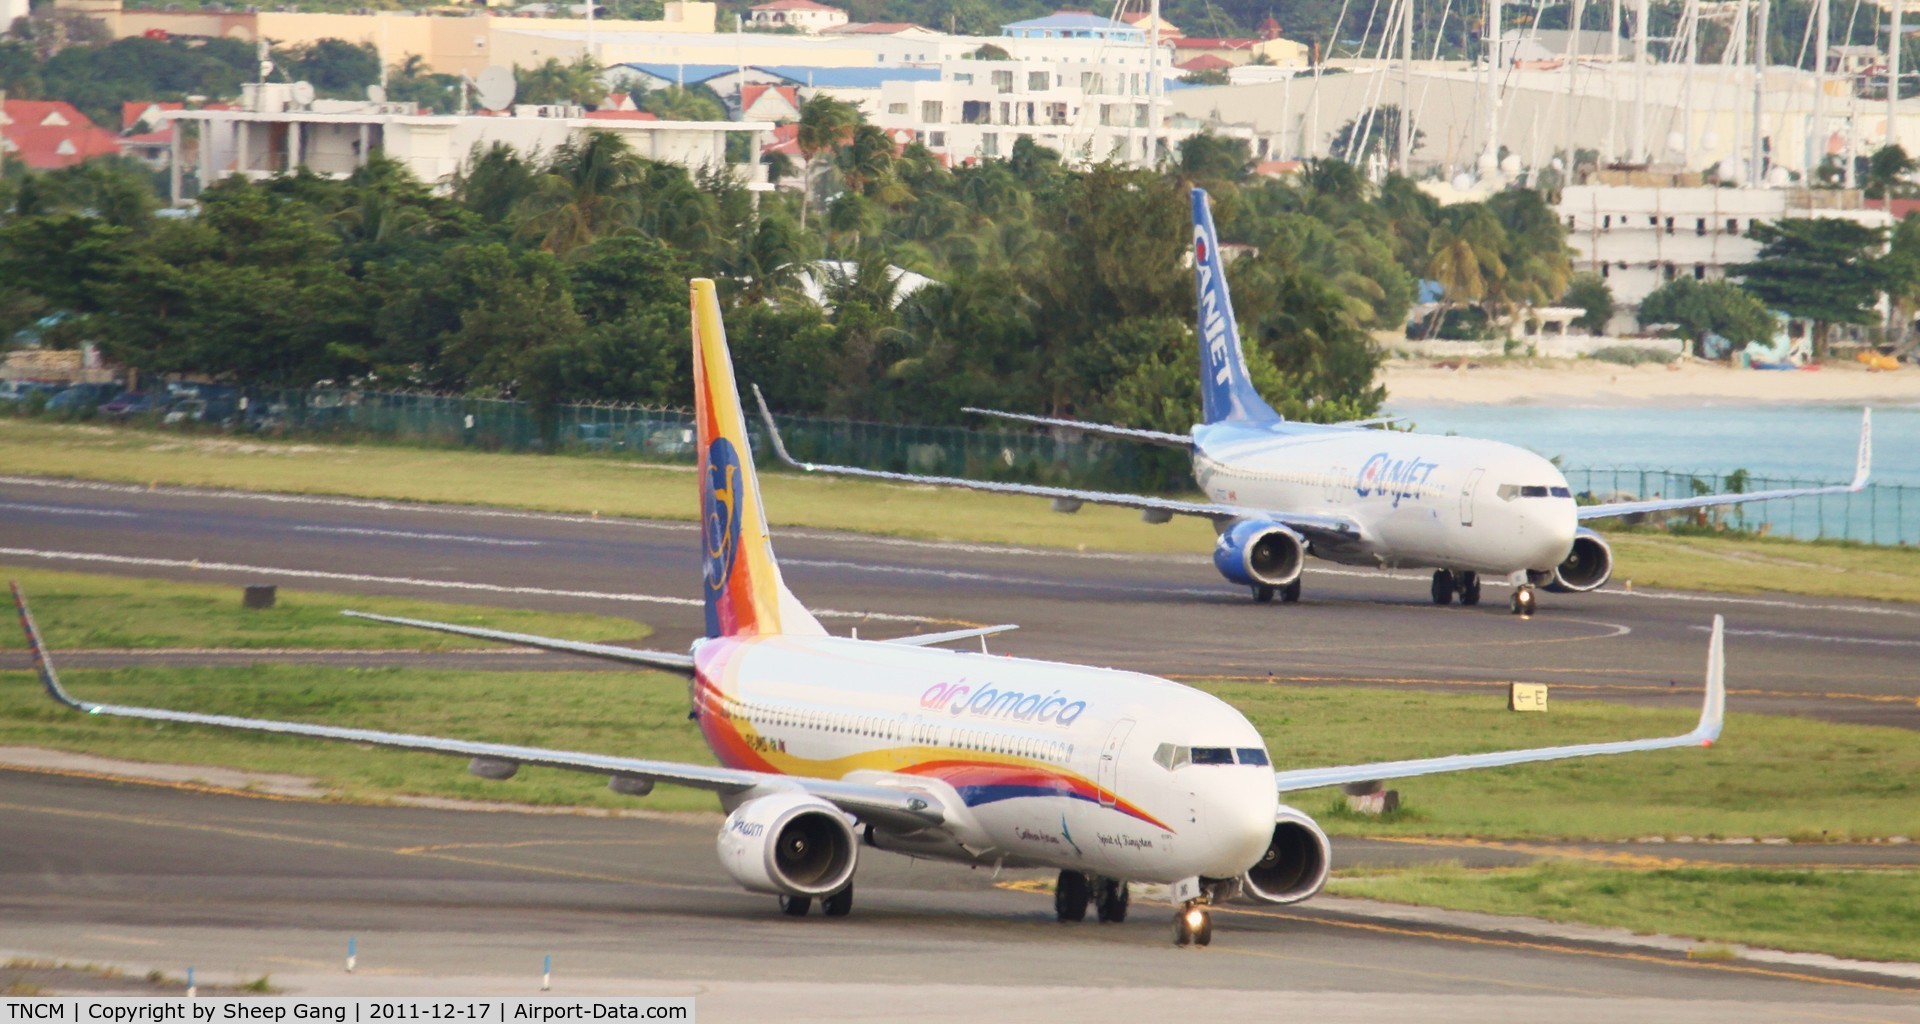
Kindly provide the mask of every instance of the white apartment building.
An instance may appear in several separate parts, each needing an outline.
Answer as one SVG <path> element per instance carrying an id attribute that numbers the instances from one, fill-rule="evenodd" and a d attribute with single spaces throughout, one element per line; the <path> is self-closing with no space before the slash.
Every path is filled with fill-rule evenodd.
<path id="1" fill-rule="evenodd" d="M 168 111 L 166 116 L 174 123 L 171 192 L 175 205 L 183 201 L 183 176 L 190 166 L 202 185 L 233 174 L 261 179 L 302 167 L 321 176 L 345 179 L 377 152 L 403 164 L 425 183 L 443 187 L 474 153 L 503 142 L 525 156 L 537 157 L 589 131 L 608 131 L 625 139 L 640 156 L 689 168 L 726 167 L 726 137 L 735 131 L 752 135 L 750 152 L 758 152 L 774 123 L 749 121 L 675 122 L 616 114 L 589 114 L 569 106 L 518 106 L 507 116 L 420 115 L 410 104 L 315 100 L 299 103 L 293 84 L 244 85 L 241 109 Z M 763 168 L 756 163 L 731 168 L 750 187 L 765 188 Z M 197 155 L 188 160 L 185 136 L 190 131 L 198 138 Z"/>
<path id="2" fill-rule="evenodd" d="M 773 0 L 750 7 L 746 22 L 758 30 L 793 29 L 808 34 L 815 34 L 848 24 L 849 18 L 845 10 L 808 0 Z"/>
<path id="3" fill-rule="evenodd" d="M 1566 188 L 1556 210 L 1568 228 L 1568 243 L 1575 251 L 1574 270 L 1598 273 L 1607 280 L 1619 307 L 1633 307 L 1662 284 L 1683 276 L 1709 281 L 1726 277 L 1729 266 L 1754 260 L 1760 247 L 1748 234 L 1753 224 L 1789 218 L 1834 217 L 1873 227 L 1888 227 L 1894 222 L 1886 210 L 1864 208 L 1859 191 L 1840 190 L 1649 187 L 1617 185 L 1585 185 Z"/>
<path id="4" fill-rule="evenodd" d="M 1112 159 L 1136 165 L 1151 165 L 1158 158 L 1148 150 L 1152 109 L 1144 47 L 1119 48 L 1119 59 L 1109 61 L 1016 59 L 1004 61 L 956 60 L 941 63 L 939 80 L 891 82 L 882 85 L 876 124 L 889 130 L 913 131 L 915 139 L 953 163 L 1007 157 L 1021 136 L 1057 151 L 1070 163 L 1089 163 Z M 1178 143 L 1199 130 L 1187 121 L 1179 127 L 1167 127 L 1168 107 L 1161 105 L 1160 156 L 1175 151 Z M 1252 139 L 1252 131 L 1229 129 L 1222 133 Z"/>

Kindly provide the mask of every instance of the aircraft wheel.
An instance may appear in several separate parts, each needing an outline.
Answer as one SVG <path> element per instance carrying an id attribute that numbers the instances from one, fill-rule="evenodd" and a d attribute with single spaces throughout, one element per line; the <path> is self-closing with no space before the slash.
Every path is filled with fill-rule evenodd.
<path id="1" fill-rule="evenodd" d="M 1460 573 L 1459 599 L 1462 606 L 1477 606 L 1481 596 L 1481 583 L 1477 573 L 1469 572 Z"/>
<path id="2" fill-rule="evenodd" d="M 1095 887 L 1095 904 L 1098 920 L 1104 923 L 1123 923 L 1127 915 L 1130 900 L 1128 886 L 1124 881 L 1102 878 Z"/>
<path id="3" fill-rule="evenodd" d="M 1261 584 L 1255 584 L 1251 586 L 1252 599 L 1258 603 L 1272 603 L 1276 593 L 1276 588 Z"/>
<path id="4" fill-rule="evenodd" d="M 1194 944 L 1202 947 L 1209 946 L 1211 942 L 1213 929 L 1211 914 L 1203 912 L 1202 921 L 1194 936 Z"/>
<path id="5" fill-rule="evenodd" d="M 1212 932 L 1210 911 L 1204 906 L 1196 903 L 1179 908 L 1176 912 L 1173 923 L 1173 938 L 1175 946 L 1199 945 L 1204 946 L 1210 944 Z"/>
<path id="6" fill-rule="evenodd" d="M 784 915 L 794 917 L 804 917 L 810 912 L 812 902 L 811 898 L 800 896 L 779 896 L 779 906 Z"/>
<path id="7" fill-rule="evenodd" d="M 1055 894 L 1055 907 L 1057 920 L 1064 922 L 1078 922 L 1084 920 L 1091 894 L 1087 876 L 1082 872 L 1062 870 L 1058 877 Z"/>
<path id="8" fill-rule="evenodd" d="M 1527 586 L 1517 587 L 1510 600 L 1510 610 L 1512 614 L 1524 617 L 1529 617 L 1535 612 L 1535 596 L 1532 588 Z"/>
<path id="9" fill-rule="evenodd" d="M 1440 606 L 1445 606 L 1451 604 L 1456 588 L 1454 574 L 1447 570 L 1439 569 L 1434 572 L 1432 580 L 1431 594 L 1433 603 Z"/>
<path id="10" fill-rule="evenodd" d="M 1300 598 L 1302 587 L 1302 580 L 1297 578 L 1280 590 L 1280 596 L 1283 603 L 1297 603 Z"/>
<path id="11" fill-rule="evenodd" d="M 845 917 L 850 913 L 853 903 L 853 887 L 850 882 L 845 888 L 822 899 L 821 904 L 823 912 L 827 917 Z"/>

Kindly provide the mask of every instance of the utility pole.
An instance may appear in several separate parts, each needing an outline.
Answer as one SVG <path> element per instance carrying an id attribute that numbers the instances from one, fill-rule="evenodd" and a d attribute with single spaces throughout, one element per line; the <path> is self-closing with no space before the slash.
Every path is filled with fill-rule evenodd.
<path id="1" fill-rule="evenodd" d="M 1159 105 L 1161 88 L 1159 77 L 1160 37 L 1159 33 L 1160 15 L 1160 0 L 1151 0 L 1149 26 L 1148 113 L 1146 166 L 1150 168 L 1157 166 L 1159 159 L 1158 143 L 1160 132 Z"/>
<path id="2" fill-rule="evenodd" d="M 1562 186 L 1572 184 L 1575 165 L 1577 110 L 1577 98 L 1576 89 L 1579 51 L 1578 38 L 1585 0 L 1574 0 L 1572 24 L 1567 47 L 1566 70 L 1568 78 L 1566 123 L 1564 152 L 1565 161 L 1562 173 Z"/>
<path id="3" fill-rule="evenodd" d="M 1635 27 L 1635 75 L 1636 81 L 1633 123 L 1630 127 L 1632 163 L 1645 164 L 1650 161 L 1646 139 L 1646 115 L 1648 27 L 1649 7 L 1648 0 L 1636 0 Z"/>
<path id="4" fill-rule="evenodd" d="M 1830 0 L 1815 0 L 1816 33 L 1814 87 L 1808 158 L 1804 178 L 1812 185 L 1826 158 L 1828 133 L 1825 120 L 1826 76 L 1828 64 L 1828 45 L 1830 9 Z"/>
<path id="5" fill-rule="evenodd" d="M 1502 59 L 1501 0 L 1488 0 L 1488 18 L 1482 41 L 1487 45 L 1487 144 L 1481 162 L 1486 177 L 1491 178 L 1498 174 L 1499 166 L 1498 119 L 1499 95 L 1499 75 Z"/>
<path id="6" fill-rule="evenodd" d="M 1398 158 L 1399 174 L 1410 175 L 1410 158 L 1412 134 L 1412 75 L 1414 22 L 1412 0 L 1403 0 L 1402 39 L 1402 71 L 1401 94 L 1398 118 Z"/>
<path id="7" fill-rule="evenodd" d="M 1902 13 L 1905 0 L 1890 0 L 1891 22 L 1888 51 L 1887 118 L 1885 144 L 1889 146 L 1896 144 L 1898 140 L 1896 118 L 1901 62 Z"/>
<path id="8" fill-rule="evenodd" d="M 1770 5 L 1769 0 L 1757 0 L 1759 9 L 1752 48 L 1753 87 L 1751 148 L 1749 162 L 1748 183 L 1755 188 L 1763 185 L 1766 172 L 1764 152 L 1765 148 L 1765 133 L 1762 113 L 1765 73 L 1768 57 L 1768 29 Z"/>

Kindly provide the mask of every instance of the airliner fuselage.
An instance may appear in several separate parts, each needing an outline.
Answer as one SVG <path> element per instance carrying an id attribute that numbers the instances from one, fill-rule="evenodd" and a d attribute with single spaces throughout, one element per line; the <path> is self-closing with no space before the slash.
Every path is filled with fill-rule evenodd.
<path id="1" fill-rule="evenodd" d="M 1410 568 L 1433 568 L 1491 574 L 1550 571 L 1568 556 L 1577 531 L 1576 504 L 1563 474 L 1546 459 L 1516 446 L 1481 439 L 1384 431 L 1317 429 L 1309 425 L 1222 422 L 1193 428 L 1195 480 L 1210 499 L 1227 504 L 1347 517 L 1359 526 L 1358 536 L 1338 541 L 1316 540 L 1311 551 L 1316 556 L 1348 564 Z"/>
<path id="2" fill-rule="evenodd" d="M 920 856 L 977 863 L 1052 867 L 1149 882 L 1238 877 L 1260 859 L 1273 837 L 1277 791 L 1263 739 L 1241 713 L 1209 694 L 1144 674 L 941 649 L 898 646 L 833 637 L 774 636 L 701 640 L 694 651 L 696 715 L 709 745 L 728 767 L 788 775 L 903 782 L 940 795 L 952 825 L 936 835 L 868 837 L 877 845 Z"/>

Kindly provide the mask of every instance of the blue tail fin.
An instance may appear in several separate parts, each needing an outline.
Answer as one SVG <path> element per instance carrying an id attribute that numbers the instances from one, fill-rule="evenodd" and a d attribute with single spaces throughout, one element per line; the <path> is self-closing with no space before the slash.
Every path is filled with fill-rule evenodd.
<path id="1" fill-rule="evenodd" d="M 1274 422 L 1282 418 L 1259 396 L 1248 375 L 1210 209 L 1209 198 L 1204 189 L 1195 188 L 1191 191 L 1194 232 L 1194 259 L 1198 308 L 1197 330 L 1200 346 L 1201 385 L 1204 423 L 1225 421 Z"/>

